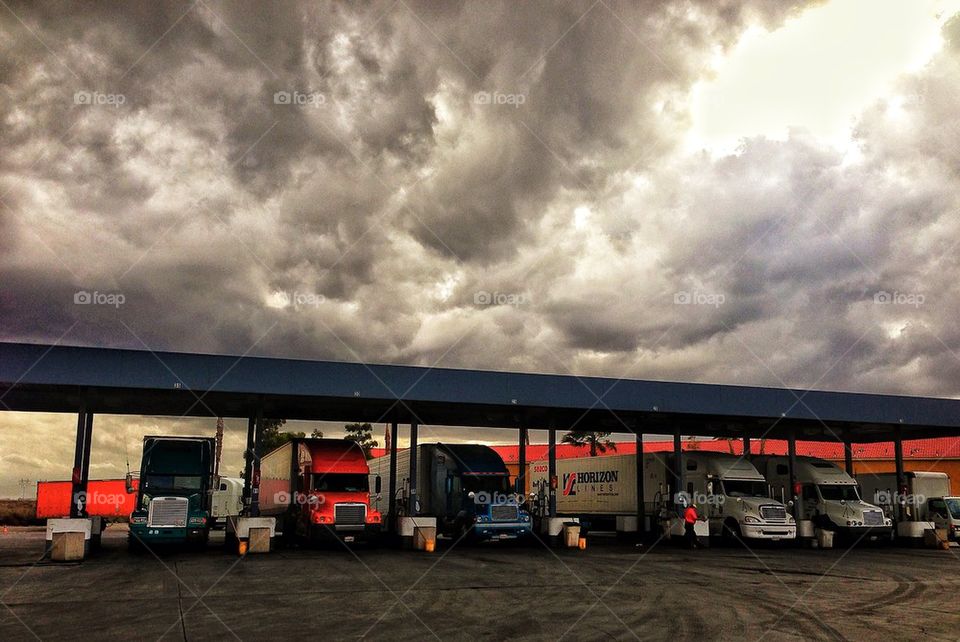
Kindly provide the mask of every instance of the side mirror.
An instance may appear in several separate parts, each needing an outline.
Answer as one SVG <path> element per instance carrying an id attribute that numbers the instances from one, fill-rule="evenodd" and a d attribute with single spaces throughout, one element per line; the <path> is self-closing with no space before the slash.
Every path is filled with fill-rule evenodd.
<path id="1" fill-rule="evenodd" d="M 382 481 L 381 476 L 377 475 L 375 479 L 375 494 L 380 494 L 382 489 Z"/>
<path id="2" fill-rule="evenodd" d="M 125 477 L 125 485 L 127 494 L 131 494 L 136 491 L 133 486 L 133 478 L 132 474 L 128 472 Z"/>

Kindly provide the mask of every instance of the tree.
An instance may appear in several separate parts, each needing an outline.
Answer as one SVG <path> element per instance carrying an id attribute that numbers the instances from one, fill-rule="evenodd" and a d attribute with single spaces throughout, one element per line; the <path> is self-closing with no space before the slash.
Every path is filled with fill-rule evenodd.
<path id="1" fill-rule="evenodd" d="M 286 423 L 286 419 L 263 419 L 261 431 L 256 449 L 258 456 L 262 457 L 272 451 L 295 438 L 301 438 L 305 437 L 305 432 L 283 432 L 279 429 Z"/>
<path id="2" fill-rule="evenodd" d="M 616 444 L 609 439 L 611 432 L 585 431 L 579 431 L 575 430 L 570 432 L 563 436 L 562 443 L 570 444 L 578 448 L 589 447 L 591 458 L 604 453 L 609 450 L 616 451 Z"/>
<path id="3" fill-rule="evenodd" d="M 345 439 L 356 442 L 362 449 L 367 459 L 371 459 L 371 450 L 379 445 L 379 442 L 373 439 L 373 429 L 370 423 L 354 424 L 345 425 L 346 434 Z"/>
<path id="4" fill-rule="evenodd" d="M 311 434 L 312 439 L 313 438 L 323 438 L 323 432 L 319 429 L 314 429 Z"/>

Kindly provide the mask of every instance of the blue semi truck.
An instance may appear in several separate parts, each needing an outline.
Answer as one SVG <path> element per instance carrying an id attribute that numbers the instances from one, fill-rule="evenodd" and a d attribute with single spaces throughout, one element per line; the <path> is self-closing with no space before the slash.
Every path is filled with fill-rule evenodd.
<path id="1" fill-rule="evenodd" d="M 398 451 L 396 489 L 390 484 L 390 455 L 372 459 L 368 462 L 371 479 L 380 476 L 386 492 L 374 499 L 374 507 L 389 516 L 389 499 L 392 493 L 396 498 L 397 516 L 417 515 L 435 517 L 439 534 L 456 538 L 465 537 L 473 541 L 514 540 L 528 538 L 533 534 L 531 516 L 524 507 L 523 496 L 511 486 L 509 471 L 498 453 L 487 446 L 472 444 L 447 444 L 437 443 L 418 446 L 416 510 L 410 506 L 410 450 Z"/>

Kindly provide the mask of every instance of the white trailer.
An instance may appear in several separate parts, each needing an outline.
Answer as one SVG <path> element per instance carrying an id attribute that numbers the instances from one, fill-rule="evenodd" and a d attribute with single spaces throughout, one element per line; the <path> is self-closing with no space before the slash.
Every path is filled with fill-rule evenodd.
<path id="1" fill-rule="evenodd" d="M 732 455 L 708 452 L 685 452 L 682 457 L 684 482 L 683 501 L 693 503 L 706 521 L 697 524 L 698 536 L 722 536 L 758 540 L 788 540 L 796 537 L 796 524 L 782 503 L 770 498 L 765 480 L 749 461 Z M 634 516 L 637 510 L 636 454 L 557 460 L 558 483 L 557 514 L 583 517 L 607 515 Z M 673 470 L 673 454 L 644 454 L 644 512 L 665 531 L 680 535 L 683 529 L 676 507 L 680 500 Z M 543 494 L 547 482 L 546 467 L 540 461 L 530 465 L 531 489 Z"/>
<path id="2" fill-rule="evenodd" d="M 857 478 L 861 485 L 864 497 L 883 509 L 886 516 L 894 520 L 898 537 L 915 540 L 922 540 L 924 530 L 935 528 L 946 529 L 951 540 L 960 538 L 960 497 L 951 496 L 951 485 L 949 476 L 944 472 L 904 471 L 906 487 L 898 490 L 896 472 L 876 473 L 861 473 Z"/>
<path id="3" fill-rule="evenodd" d="M 885 517 L 880 508 L 861 499 L 857 482 L 835 464 L 818 458 L 797 456 L 795 460 L 794 480 L 799 487 L 798 504 L 801 537 L 813 537 L 816 527 L 857 538 L 889 538 L 892 531 L 892 519 Z M 788 456 L 755 456 L 751 460 L 772 487 L 772 493 L 774 497 L 793 498 L 795 489 L 790 488 L 789 460 Z"/>

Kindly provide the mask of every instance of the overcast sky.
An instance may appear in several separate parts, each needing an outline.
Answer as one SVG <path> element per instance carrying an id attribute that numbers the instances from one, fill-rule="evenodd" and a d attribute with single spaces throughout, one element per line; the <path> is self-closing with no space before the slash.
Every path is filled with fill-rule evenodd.
<path id="1" fill-rule="evenodd" d="M 0 340 L 91 345 L 933 395 L 956 397 L 960 380 L 959 161 L 960 1 L 693 2 L 524 2 L 226 3 L 202 1 L 132 3 L 8 2 L 0 9 Z M 69 477 L 75 417 L 1 413 L 0 420 L 0 496 L 19 494 L 17 480 Z M 214 421 L 97 418 L 93 476 L 120 476 L 145 432 L 212 434 Z M 240 468 L 242 421 L 229 421 L 225 468 Z M 426 428 L 426 439 L 466 438 L 467 434 Z M 489 431 L 470 438 L 509 441 L 510 431 Z"/>

